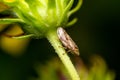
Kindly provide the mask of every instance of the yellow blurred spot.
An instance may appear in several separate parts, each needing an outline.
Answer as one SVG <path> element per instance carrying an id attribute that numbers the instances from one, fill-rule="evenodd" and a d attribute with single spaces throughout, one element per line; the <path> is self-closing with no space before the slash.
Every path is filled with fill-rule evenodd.
<path id="1" fill-rule="evenodd" d="M 18 36 L 16 35 L 23 34 L 24 33 L 20 27 L 21 26 L 15 25 L 12 26 L 4 33 L 12 36 Z"/>
<path id="2" fill-rule="evenodd" d="M 0 12 L 1 12 L 9 8 L 9 7 L 1 2 L 0 3 Z"/>
<path id="3" fill-rule="evenodd" d="M 0 24 L 0 32 L 6 28 L 8 26 L 5 24 Z"/>
<path id="4" fill-rule="evenodd" d="M 23 52 L 26 48 L 28 44 L 29 40 L 30 39 L 15 39 L 2 35 L 0 41 L 0 47 L 9 54 L 15 56 L 19 56 L 22 52 L 23 54 Z M 23 33 L 23 32 L 19 26 L 15 25 L 15 26 L 12 27 L 11 25 L 11 29 L 8 31 L 6 31 L 8 32 L 4 34 L 14 35 L 18 34 Z"/>
<path id="5" fill-rule="evenodd" d="M 17 1 L 15 0 L 4 0 L 4 2 L 6 2 L 11 3 Z"/>
<path id="6" fill-rule="evenodd" d="M 14 39 L 3 36 L 2 37 L 2 38 L 0 42 L 1 46 L 1 48 L 7 52 L 7 53 L 12 55 L 15 56 L 20 55 L 25 49 L 27 45 L 28 41 L 27 39 L 21 40 Z"/>

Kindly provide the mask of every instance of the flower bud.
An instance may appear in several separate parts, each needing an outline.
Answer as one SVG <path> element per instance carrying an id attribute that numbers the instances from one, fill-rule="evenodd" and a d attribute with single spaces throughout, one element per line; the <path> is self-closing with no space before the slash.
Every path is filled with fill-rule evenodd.
<path id="1" fill-rule="evenodd" d="M 3 0 L 4 2 L 10 6 L 12 6 L 12 7 L 14 11 L 18 17 L 18 18 L 22 19 L 24 23 L 20 23 L 25 25 L 21 27 L 25 30 L 23 31 L 27 31 L 28 34 L 33 34 L 37 37 L 40 37 L 45 35 L 47 31 L 51 30 L 49 29 L 54 29 L 59 27 L 62 26 L 66 26 L 68 24 L 68 20 L 72 12 L 73 14 L 76 10 L 77 11 L 81 4 L 81 0 L 79 0 L 78 4 L 75 9 L 71 10 L 70 10 L 74 1 L 75 0 L 33 0 L 35 1 L 31 0 Z"/>

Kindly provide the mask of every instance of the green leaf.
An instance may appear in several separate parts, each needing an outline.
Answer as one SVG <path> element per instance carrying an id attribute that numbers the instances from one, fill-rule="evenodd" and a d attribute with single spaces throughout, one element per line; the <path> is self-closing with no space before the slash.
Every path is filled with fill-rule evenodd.
<path id="1" fill-rule="evenodd" d="M 2 18 L 4 19 L 0 19 L 0 24 L 9 24 L 17 22 L 24 22 L 20 19 L 16 19 L 10 18 Z"/>
<path id="2" fill-rule="evenodd" d="M 77 22 L 77 18 L 74 18 L 74 19 L 69 22 L 68 22 L 66 26 L 68 27 L 76 23 Z"/>
<path id="3" fill-rule="evenodd" d="M 71 10 L 68 14 L 68 16 L 70 16 L 74 13 L 79 10 L 83 2 L 83 0 L 79 0 L 78 3 L 75 8 Z"/>
<path id="4" fill-rule="evenodd" d="M 11 38 L 18 39 L 22 39 L 29 38 L 35 36 L 32 34 L 28 34 L 30 35 L 26 35 L 14 37 Z"/>

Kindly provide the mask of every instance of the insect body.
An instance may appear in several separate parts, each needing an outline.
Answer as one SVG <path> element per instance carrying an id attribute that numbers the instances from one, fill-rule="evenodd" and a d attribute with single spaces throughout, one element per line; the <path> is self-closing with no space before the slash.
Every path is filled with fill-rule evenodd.
<path id="1" fill-rule="evenodd" d="M 60 27 L 57 29 L 57 33 L 60 40 L 64 47 L 67 48 L 68 51 L 74 54 L 79 55 L 79 53 L 80 55 L 79 50 L 76 44 L 75 43 L 67 33 L 62 27 Z"/>

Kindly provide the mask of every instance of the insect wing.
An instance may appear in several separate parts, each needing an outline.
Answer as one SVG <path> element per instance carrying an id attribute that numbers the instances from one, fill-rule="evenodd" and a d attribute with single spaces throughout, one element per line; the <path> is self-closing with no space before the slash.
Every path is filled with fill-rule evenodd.
<path id="1" fill-rule="evenodd" d="M 59 38 L 63 45 L 64 46 L 72 53 L 78 55 L 79 55 L 79 50 L 76 44 L 75 43 L 67 33 L 62 27 L 60 27 L 57 29 L 57 33 Z"/>

